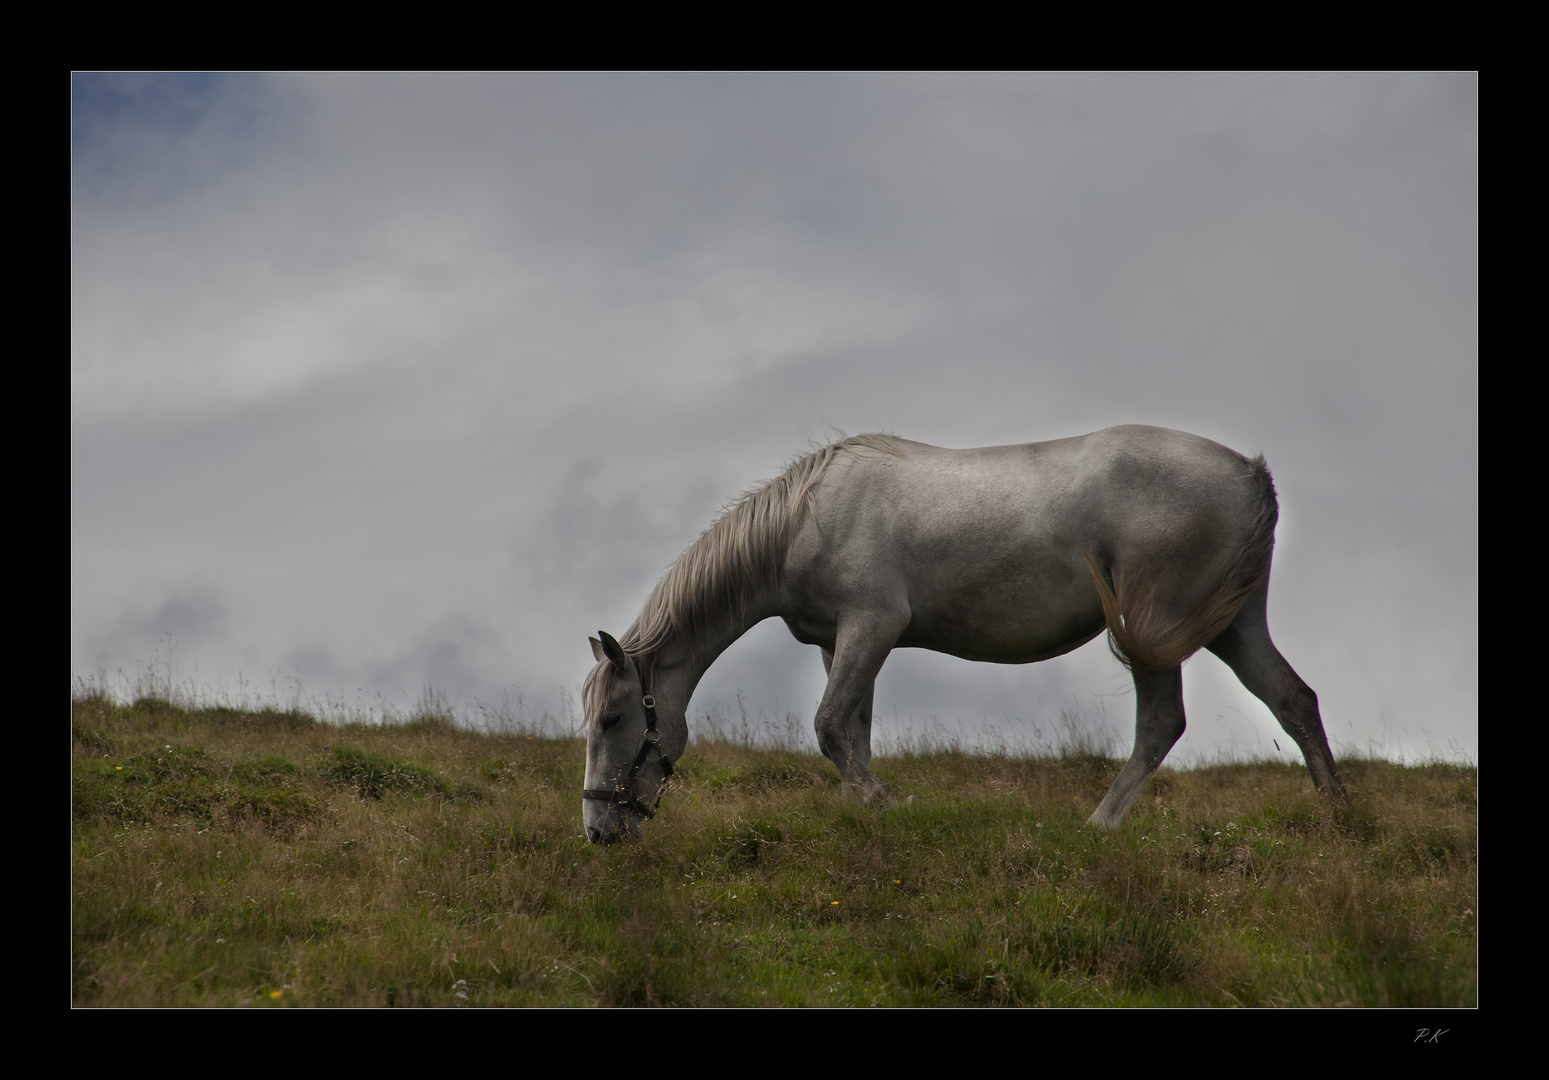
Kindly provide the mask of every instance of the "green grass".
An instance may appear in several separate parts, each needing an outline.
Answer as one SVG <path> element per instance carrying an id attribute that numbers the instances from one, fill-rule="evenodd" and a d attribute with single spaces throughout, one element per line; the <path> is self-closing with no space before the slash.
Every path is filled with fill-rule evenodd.
<path id="1" fill-rule="evenodd" d="M 1096 755 L 1033 759 L 938 752 L 876 759 L 872 766 L 903 798 L 880 812 L 844 802 L 832 766 L 817 757 L 713 741 L 694 743 L 643 842 L 599 850 L 580 838 L 581 741 L 472 732 L 432 716 L 392 726 L 326 726 L 299 712 L 187 709 L 149 698 L 127 706 L 89 695 L 73 703 L 73 998 L 77 1005 L 961 1005 L 1440 1006 L 1476 1004 L 1477 768 L 1346 760 L 1353 809 L 1318 799 L 1303 768 L 1264 762 L 1158 774 L 1120 831 L 1111 835 L 1083 825 L 1119 764 Z"/>

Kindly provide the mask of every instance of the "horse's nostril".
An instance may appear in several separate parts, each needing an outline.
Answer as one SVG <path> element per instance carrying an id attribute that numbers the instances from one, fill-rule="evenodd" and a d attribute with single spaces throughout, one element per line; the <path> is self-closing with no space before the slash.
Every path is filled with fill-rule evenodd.
<path id="1" fill-rule="evenodd" d="M 602 836 L 600 830 L 594 827 L 588 827 L 586 831 L 589 841 L 595 844 L 601 842 Z"/>

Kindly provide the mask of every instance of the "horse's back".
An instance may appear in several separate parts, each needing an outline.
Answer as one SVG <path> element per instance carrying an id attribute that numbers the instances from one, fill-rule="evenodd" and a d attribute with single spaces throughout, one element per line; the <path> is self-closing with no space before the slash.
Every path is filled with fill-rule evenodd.
<path id="1" fill-rule="evenodd" d="M 1231 449 L 1193 434 L 1132 424 L 1054 441 L 967 449 L 947 449 L 899 439 L 899 457 L 869 456 L 852 462 L 842 481 L 867 506 L 850 506 L 851 512 L 875 511 L 902 530 L 916 532 L 934 548 L 963 533 L 966 523 L 978 534 L 1064 536 L 1090 545 L 1120 543 L 1137 529 L 1153 540 L 1179 519 L 1219 518 L 1229 528 L 1237 517 L 1253 513 L 1258 490 L 1249 460 Z"/>

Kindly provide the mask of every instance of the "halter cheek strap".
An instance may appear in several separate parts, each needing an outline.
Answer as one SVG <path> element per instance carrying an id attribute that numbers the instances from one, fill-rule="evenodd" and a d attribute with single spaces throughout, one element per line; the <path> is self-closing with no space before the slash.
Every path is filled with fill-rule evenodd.
<path id="1" fill-rule="evenodd" d="M 613 805 L 624 805 L 648 820 L 654 816 L 667 780 L 673 773 L 672 761 L 661 748 L 657 724 L 656 703 L 653 696 L 646 694 L 642 700 L 647 720 L 647 727 L 644 740 L 626 780 L 621 780 L 611 789 L 583 789 L 583 799 L 603 801 Z M 649 807 L 639 801 L 633 790 L 641 769 L 653 749 L 658 756 L 663 775 L 663 782 L 658 787 L 655 799 Z"/>

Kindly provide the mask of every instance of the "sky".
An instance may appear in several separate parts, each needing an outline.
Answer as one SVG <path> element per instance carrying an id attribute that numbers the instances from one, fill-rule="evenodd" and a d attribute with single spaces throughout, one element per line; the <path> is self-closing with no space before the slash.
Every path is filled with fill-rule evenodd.
<path id="1" fill-rule="evenodd" d="M 323 708 L 404 712 L 430 692 L 471 715 L 571 718 L 596 631 L 624 632 L 658 576 L 731 499 L 838 434 L 878 431 L 949 447 L 1045 441 L 1130 422 L 1183 429 L 1269 460 L 1282 504 L 1269 607 L 1276 644 L 1317 693 L 1335 751 L 1478 761 L 1478 75 L 73 75 L 71 83 L 71 678 L 129 691 L 152 671 L 205 698 L 297 697 Z M 976 664 L 910 649 L 892 654 L 876 686 L 879 742 L 948 734 L 972 746 L 1029 746 L 1083 729 L 1128 750 L 1135 704 L 1127 676 L 1100 639 L 1064 657 L 1027 667 Z M 695 695 L 690 717 L 809 729 L 824 683 L 821 660 L 773 619 L 723 654 Z M 1171 763 L 1292 755 L 1270 713 L 1204 652 L 1184 668 L 1189 727 Z"/>

